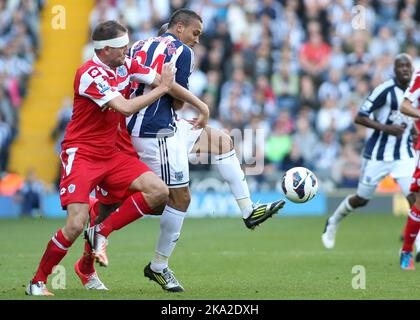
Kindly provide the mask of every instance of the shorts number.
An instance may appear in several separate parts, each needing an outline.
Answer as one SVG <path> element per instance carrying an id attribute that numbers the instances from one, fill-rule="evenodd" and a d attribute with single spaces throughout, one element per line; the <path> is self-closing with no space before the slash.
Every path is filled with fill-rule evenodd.
<path id="1" fill-rule="evenodd" d="M 67 149 L 60 154 L 60 156 L 62 164 L 67 176 L 71 173 L 73 162 L 78 148 L 70 148 L 68 149 Z M 64 153 L 67 156 L 63 157 Z M 67 159 L 67 164 L 66 162 Z"/>

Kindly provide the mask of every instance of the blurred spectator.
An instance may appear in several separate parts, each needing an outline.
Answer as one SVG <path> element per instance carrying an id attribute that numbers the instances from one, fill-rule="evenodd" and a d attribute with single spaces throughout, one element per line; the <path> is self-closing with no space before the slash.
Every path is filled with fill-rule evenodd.
<path id="1" fill-rule="evenodd" d="M 277 103 L 280 109 L 285 108 L 291 110 L 297 108 L 297 97 L 299 93 L 299 79 L 298 75 L 290 70 L 290 66 L 285 63 L 281 63 L 279 66 L 279 70 L 273 74 L 271 80 L 274 92 L 277 97 Z"/>
<path id="2" fill-rule="evenodd" d="M 333 188 L 334 186 L 332 169 L 341 150 L 341 147 L 336 138 L 335 132 L 332 130 L 327 130 L 322 135 L 322 140 L 316 144 L 314 148 L 315 152 L 314 159 L 316 159 L 314 166 L 314 170 L 317 176 L 322 182 L 320 183 L 325 183 L 325 187 L 329 189 Z"/>
<path id="3" fill-rule="evenodd" d="M 333 178 L 337 186 L 343 188 L 356 188 L 359 181 L 362 160 L 360 155 L 364 146 L 364 139 L 360 140 L 356 127 L 353 127 L 341 133 L 340 142 L 342 146 L 340 155 L 332 169 L 333 174 Z"/>
<path id="4" fill-rule="evenodd" d="M 0 113 L 0 172 L 5 171 L 6 171 L 8 163 L 9 157 L 9 147 L 11 142 L 12 134 L 12 129 L 10 125 L 6 122 L 2 113 Z"/>
<path id="5" fill-rule="evenodd" d="M 328 75 L 328 80 L 322 83 L 319 89 L 318 93 L 319 99 L 321 103 L 328 99 L 334 99 L 337 101 L 347 98 L 350 92 L 350 88 L 347 82 L 343 81 L 342 78 L 343 74 L 342 70 L 338 69 L 330 69 Z"/>
<path id="6" fill-rule="evenodd" d="M 292 144 L 290 152 L 285 156 L 281 163 L 279 167 L 280 170 L 285 171 L 286 171 L 294 167 L 306 167 L 310 168 L 305 162 L 305 161 L 298 146 L 294 144 Z"/>
<path id="7" fill-rule="evenodd" d="M 254 93 L 254 99 L 257 109 L 261 110 L 261 113 L 272 118 L 276 116 L 278 112 L 278 109 L 276 103 L 276 98 L 273 90 L 266 76 L 259 76 L 256 81 Z"/>
<path id="8" fill-rule="evenodd" d="M 71 119 L 73 109 L 72 100 L 69 96 L 63 99 L 63 103 L 58 113 L 57 118 L 57 122 L 51 133 L 51 139 L 55 140 L 55 152 L 59 158 L 61 151 L 61 143 L 64 138 L 65 131 L 67 126 Z M 61 163 L 60 161 L 55 181 L 55 185 L 58 191 L 60 182 L 61 170 Z"/>
<path id="9" fill-rule="evenodd" d="M 354 43 L 353 52 L 347 56 L 347 74 L 351 77 L 350 85 L 354 86 L 358 79 L 363 78 L 369 76 L 371 69 L 372 60 L 370 54 L 366 50 L 366 46 L 364 40 L 361 38 L 356 38 Z"/>
<path id="10" fill-rule="evenodd" d="M 18 199 L 21 204 L 21 216 L 29 216 L 33 217 L 42 215 L 41 210 L 41 198 L 44 192 L 44 187 L 42 182 L 38 179 L 34 170 L 30 169 L 27 173 L 25 180 L 24 180 L 22 188 L 18 191 L 17 196 Z"/>
<path id="11" fill-rule="evenodd" d="M 316 124 L 317 131 L 321 134 L 329 130 L 333 130 L 339 132 L 343 131 L 351 126 L 352 124 L 351 112 L 344 106 L 340 107 L 337 102 L 334 98 L 327 98 L 322 105 L 322 106 L 317 115 Z"/>
<path id="12" fill-rule="evenodd" d="M 307 75 L 303 75 L 300 79 L 300 91 L 299 100 L 298 104 L 301 106 L 305 105 L 309 106 L 312 110 L 318 110 L 320 107 L 315 85 L 311 77 Z"/>
<path id="13" fill-rule="evenodd" d="M 389 54 L 393 57 L 399 53 L 399 44 L 397 40 L 394 36 L 392 31 L 389 27 L 385 25 L 380 28 L 378 33 L 378 37 L 373 38 L 369 45 L 369 52 L 372 58 L 375 59 L 379 58 L 385 54 Z"/>
<path id="14" fill-rule="evenodd" d="M 219 109 L 222 120 L 229 120 L 232 116 L 238 120 L 235 121 L 243 127 L 244 121 L 248 121 L 252 113 L 258 114 L 260 110 L 255 110 L 253 103 L 253 86 L 246 78 L 244 71 L 239 68 L 233 71 L 232 79 L 223 84 L 221 91 L 221 99 Z"/>
<path id="15" fill-rule="evenodd" d="M 315 146 L 319 140 L 318 136 L 316 134 L 310 125 L 310 122 L 308 118 L 305 113 L 299 115 L 296 121 L 296 130 L 292 136 L 293 145 L 296 145 L 300 151 L 300 152 L 306 163 L 310 164 L 314 162 Z"/>
<path id="16" fill-rule="evenodd" d="M 324 41 L 318 24 L 318 26 L 309 31 L 308 41 L 302 45 L 299 54 L 299 60 L 302 71 L 320 80 L 324 75 L 329 63 L 329 59 L 331 52 L 331 47 Z"/>
<path id="17" fill-rule="evenodd" d="M 292 118 L 287 110 L 280 111 L 276 120 L 272 131 L 266 142 L 265 151 L 265 156 L 268 163 L 274 164 L 277 168 L 281 162 L 284 158 L 290 151 L 292 144 L 291 134 L 293 130 L 294 126 Z"/>
<path id="18" fill-rule="evenodd" d="M 102 22 L 109 20 L 118 20 L 119 16 L 118 11 L 115 7 L 112 6 L 110 0 L 97 0 L 96 6 L 95 7 L 91 13 L 89 18 L 89 22 L 90 30 L 89 34 L 92 34 L 91 33 L 95 27 L 97 25 Z M 142 12 L 147 12 L 147 10 L 142 10 Z"/>

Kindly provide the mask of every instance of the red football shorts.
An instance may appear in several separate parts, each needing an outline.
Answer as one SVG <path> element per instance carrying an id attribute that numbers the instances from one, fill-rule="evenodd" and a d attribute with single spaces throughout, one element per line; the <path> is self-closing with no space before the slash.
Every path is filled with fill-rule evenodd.
<path id="1" fill-rule="evenodd" d="M 107 159 L 94 158 L 76 148 L 70 148 L 62 151 L 61 155 L 62 165 L 60 187 L 60 198 L 62 207 L 65 209 L 68 204 L 75 203 L 89 203 L 89 196 L 92 190 L 98 185 L 105 189 L 108 193 L 113 195 L 114 199 L 109 199 L 115 202 L 104 202 L 104 204 L 109 204 L 122 201 L 127 195 L 131 194 L 129 188 L 132 182 L 147 171 L 151 171 L 147 166 L 136 157 L 128 155 L 122 152 L 116 152 Z M 119 201 L 114 200 L 119 199 Z"/>
<path id="2" fill-rule="evenodd" d="M 420 192 L 420 154 L 419 150 L 416 150 L 417 154 L 417 163 L 413 176 L 412 182 L 410 186 L 410 191 L 413 192 Z"/>

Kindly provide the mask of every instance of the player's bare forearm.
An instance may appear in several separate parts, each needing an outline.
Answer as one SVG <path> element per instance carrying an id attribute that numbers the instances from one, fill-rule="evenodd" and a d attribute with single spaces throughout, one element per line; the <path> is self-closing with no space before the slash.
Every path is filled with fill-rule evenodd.
<path id="1" fill-rule="evenodd" d="M 120 96 L 113 99 L 106 104 L 106 107 L 112 108 L 121 113 L 126 117 L 131 115 L 146 107 L 164 95 L 168 93 L 169 89 L 166 85 L 162 84 L 145 94 L 131 99 L 125 99 L 124 97 Z"/>
<path id="2" fill-rule="evenodd" d="M 357 124 L 370 128 L 383 131 L 383 124 L 381 124 L 381 123 L 371 119 L 369 117 L 360 115 L 357 115 L 354 121 Z"/>
<path id="3" fill-rule="evenodd" d="M 416 108 L 413 107 L 411 102 L 409 99 L 405 98 L 402 103 L 400 108 L 400 112 L 408 116 L 412 117 L 416 119 L 420 119 L 420 110 Z"/>
<path id="4" fill-rule="evenodd" d="M 201 100 L 196 96 L 186 89 L 180 85 L 176 83 L 174 83 L 174 84 L 169 92 L 169 94 L 175 98 L 175 99 L 183 101 L 188 103 L 197 108 L 200 113 L 207 115 L 209 115 L 209 109 L 207 105 Z"/>
<path id="5" fill-rule="evenodd" d="M 382 131 L 388 134 L 396 136 L 400 136 L 404 133 L 406 126 L 402 125 L 392 124 L 389 125 L 383 124 L 379 122 L 369 118 L 369 117 L 361 115 L 357 115 L 355 119 L 355 123 L 358 124 L 362 125 L 366 127 Z"/>
<path id="6" fill-rule="evenodd" d="M 209 114 L 208 106 L 197 97 L 189 91 L 180 85 L 175 82 L 169 92 L 169 93 L 175 100 L 173 106 L 176 111 L 182 108 L 185 102 L 190 103 L 193 107 L 197 108 L 200 113 Z M 158 86 L 161 82 L 161 78 L 159 74 L 157 74 L 151 86 Z"/>

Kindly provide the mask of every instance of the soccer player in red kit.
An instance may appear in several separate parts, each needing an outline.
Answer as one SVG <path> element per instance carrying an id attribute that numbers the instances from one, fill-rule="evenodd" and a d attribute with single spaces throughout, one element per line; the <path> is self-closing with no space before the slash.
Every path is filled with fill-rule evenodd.
<path id="1" fill-rule="evenodd" d="M 420 160 L 419 158 L 420 142 L 418 141 L 415 148 L 417 151 L 417 164 L 413 176 L 413 181 L 409 189 L 415 194 L 415 202 L 408 215 L 404 233 L 404 241 L 400 256 L 400 265 L 403 270 L 415 270 L 413 252 L 413 244 L 420 230 Z M 416 124 L 417 129 L 420 130 L 420 109 L 418 108 L 420 96 L 420 71 L 417 71 L 410 86 L 404 94 L 404 98 L 400 110 L 403 114 L 417 119 Z"/>
<path id="2" fill-rule="evenodd" d="M 60 198 L 62 207 L 67 210 L 67 220 L 65 226 L 56 233 L 49 242 L 35 275 L 26 289 L 27 295 L 51 295 L 46 286 L 47 278 L 51 273 L 53 268 L 64 258 L 68 249 L 82 232 L 89 214 L 89 194 L 98 184 L 113 192 L 137 191 L 132 196 L 141 211 L 147 213 L 165 204 L 168 198 L 168 189 L 161 179 L 151 171 L 135 157 L 119 150 L 116 143 L 122 115 L 127 116 L 138 111 L 169 92 L 175 79 L 173 65 L 169 63 L 164 65 L 159 85 L 147 94 L 128 100 L 121 94 L 133 79 L 149 84 L 153 83 L 155 75 L 150 69 L 143 66 L 135 60 L 126 57 L 129 42 L 127 29 L 116 21 L 108 21 L 98 25 L 93 32 L 92 37 L 95 49 L 95 56 L 77 70 L 74 82 L 74 101 L 73 114 L 62 143 L 62 175 L 60 185 Z"/>

